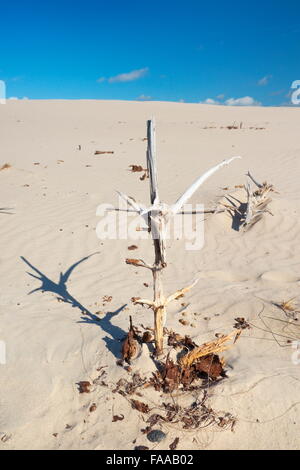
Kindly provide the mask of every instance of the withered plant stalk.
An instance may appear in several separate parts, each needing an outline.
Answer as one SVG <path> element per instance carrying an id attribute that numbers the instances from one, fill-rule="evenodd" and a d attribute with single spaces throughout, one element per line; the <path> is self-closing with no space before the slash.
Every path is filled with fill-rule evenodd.
<path id="1" fill-rule="evenodd" d="M 153 278 L 153 300 L 133 298 L 134 304 L 146 305 L 152 309 L 154 314 L 154 331 L 156 356 L 162 355 L 163 349 L 163 330 L 166 317 L 166 307 L 171 301 L 175 300 L 190 290 L 196 283 L 198 279 L 194 280 L 189 286 L 185 287 L 166 297 L 164 295 L 162 278 L 163 274 L 163 269 L 167 267 L 166 258 L 166 250 L 165 241 L 166 225 L 170 218 L 176 215 L 195 192 L 204 182 L 208 178 L 223 166 L 229 164 L 233 159 L 241 157 L 233 157 L 220 163 L 216 166 L 210 169 L 196 180 L 173 205 L 168 206 L 160 201 L 159 196 L 157 178 L 155 139 L 155 126 L 152 119 L 147 122 L 147 168 L 149 176 L 150 186 L 150 198 L 151 206 L 146 209 L 143 208 L 130 197 L 120 192 L 119 195 L 131 206 L 132 210 L 143 217 L 148 217 L 148 229 L 152 236 L 155 255 L 154 264 L 150 265 L 139 259 L 126 259 L 126 263 L 132 265 L 139 267 L 143 267 L 151 270 Z"/>

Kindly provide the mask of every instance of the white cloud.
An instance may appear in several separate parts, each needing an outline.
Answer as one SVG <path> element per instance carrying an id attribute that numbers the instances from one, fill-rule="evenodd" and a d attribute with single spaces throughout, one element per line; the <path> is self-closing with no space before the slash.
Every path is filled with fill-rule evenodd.
<path id="1" fill-rule="evenodd" d="M 262 104 L 253 98 L 249 96 L 244 96 L 246 97 L 236 98 L 230 98 L 225 101 L 225 104 L 229 106 L 259 106 Z"/>
<path id="2" fill-rule="evenodd" d="M 202 104 L 215 105 L 219 105 L 222 104 L 218 101 L 214 99 L 208 98 L 207 99 L 199 103 L 201 103 Z"/>
<path id="3" fill-rule="evenodd" d="M 152 97 L 148 95 L 140 94 L 142 95 L 138 96 L 137 100 L 146 101 L 148 101 L 152 99 Z"/>
<path id="4" fill-rule="evenodd" d="M 220 94 L 215 97 L 218 99 L 223 100 L 225 98 L 225 94 Z"/>
<path id="5" fill-rule="evenodd" d="M 29 98 L 25 96 L 22 98 L 16 97 L 12 96 L 14 97 L 9 97 L 8 100 L 15 101 L 22 99 L 24 100 L 28 100 Z"/>
<path id="6" fill-rule="evenodd" d="M 268 75 L 263 77 L 257 82 L 257 85 L 262 86 L 266 86 L 269 82 L 272 77 L 272 75 Z"/>
<path id="7" fill-rule="evenodd" d="M 140 79 L 141 78 L 146 75 L 149 69 L 148 70 L 148 67 L 140 69 L 131 71 L 132 72 L 124 73 L 108 78 L 108 82 L 111 83 L 124 82 L 128 82 Z"/>

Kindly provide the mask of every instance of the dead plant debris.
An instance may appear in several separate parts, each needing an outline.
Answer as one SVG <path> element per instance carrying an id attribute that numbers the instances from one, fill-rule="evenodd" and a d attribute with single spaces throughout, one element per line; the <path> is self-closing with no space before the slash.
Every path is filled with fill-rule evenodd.
<path id="1" fill-rule="evenodd" d="M 241 330 L 246 329 L 250 329 L 251 327 L 249 323 L 244 319 L 246 318 L 241 317 L 237 317 L 236 319 L 235 317 L 235 322 L 236 322 L 233 327 L 236 329 Z"/>
<path id="2" fill-rule="evenodd" d="M 125 395 L 131 395 L 135 393 L 138 389 L 143 387 L 148 384 L 147 383 L 147 379 L 143 379 L 138 372 L 133 374 L 131 382 L 125 379 L 120 379 L 117 383 L 115 389 L 112 390 L 113 393 L 118 393 L 124 396 Z"/>
<path id="3" fill-rule="evenodd" d="M 139 412 L 147 414 L 150 410 L 148 405 L 138 400 L 132 399 L 130 400 L 132 408 L 138 410 Z"/>
<path id="4" fill-rule="evenodd" d="M 143 181 L 147 178 L 149 178 L 149 172 L 147 168 L 143 168 L 141 165 L 129 165 L 130 169 L 131 167 L 131 172 L 143 172 L 143 174 L 140 178 L 141 181 Z"/>
<path id="5" fill-rule="evenodd" d="M 130 315 L 130 326 L 129 331 L 123 343 L 122 348 L 122 359 L 128 363 L 129 364 L 130 364 L 132 359 L 136 358 L 138 354 L 140 351 L 140 338 L 137 333 L 135 328 L 132 323 L 132 318 Z"/>
<path id="6" fill-rule="evenodd" d="M 294 302 L 295 298 L 295 297 L 285 301 L 280 302 L 282 303 L 274 303 L 274 305 L 281 309 L 285 313 L 287 317 L 292 319 L 296 321 L 298 320 L 298 315 L 300 312 L 298 305 Z"/>
<path id="7" fill-rule="evenodd" d="M 113 422 L 121 421 L 124 420 L 124 415 L 122 414 L 120 415 L 114 415 L 112 421 Z"/>
<path id="8" fill-rule="evenodd" d="M 177 448 L 179 441 L 179 437 L 176 437 L 173 442 L 169 445 L 169 449 L 171 450 L 175 450 Z"/>
<path id="9" fill-rule="evenodd" d="M 168 423 L 181 425 L 182 430 L 202 428 L 215 425 L 223 429 L 234 429 L 236 419 L 231 413 L 221 413 L 214 410 L 207 404 L 207 383 L 217 383 L 226 377 L 225 365 L 224 360 L 219 357 L 217 353 L 230 348 L 229 341 L 233 341 L 240 335 L 242 328 L 227 335 L 219 334 L 217 339 L 199 346 L 187 335 L 183 336 L 165 328 L 164 332 L 168 337 L 168 345 L 177 350 L 177 362 L 170 358 L 170 352 L 167 356 L 165 361 L 157 361 L 158 370 L 149 378 L 143 378 L 139 372 L 132 374 L 132 380 L 120 379 L 112 393 L 118 393 L 128 400 L 132 408 L 144 415 L 148 415 L 145 428 L 140 431 L 148 436 L 152 431 L 158 431 L 154 428 Z M 171 394 L 179 388 L 185 392 L 197 393 L 197 398 L 190 406 L 184 407 L 175 402 L 172 394 L 172 403 L 165 401 L 155 407 L 156 412 L 151 414 L 151 407 L 145 402 L 129 397 L 133 395 L 142 396 L 138 389 L 144 389 L 152 386 L 157 391 L 164 394 Z M 129 333 L 138 343 L 142 339 L 138 334 L 138 329 L 134 327 L 130 317 L 130 329 Z M 170 445 L 173 451 L 177 447 L 179 440 L 177 437 Z M 142 326 L 145 331 L 143 336 L 145 340 L 145 333 L 150 333 L 150 329 Z M 239 324 L 244 324 L 241 318 Z"/>
<path id="10" fill-rule="evenodd" d="M 92 385 L 89 381 L 81 381 L 78 383 L 79 393 L 90 393 L 91 390 L 90 389 Z"/>
<path id="11" fill-rule="evenodd" d="M 142 338 L 142 342 L 144 343 L 148 343 L 153 341 L 153 337 L 151 333 L 149 331 L 145 331 L 143 334 Z"/>
<path id="12" fill-rule="evenodd" d="M 111 154 L 114 154 L 114 151 L 101 151 L 97 150 L 94 152 L 94 155 Z"/>
<path id="13" fill-rule="evenodd" d="M 11 168 L 11 164 L 7 163 L 3 164 L 0 168 L 0 171 Z"/>

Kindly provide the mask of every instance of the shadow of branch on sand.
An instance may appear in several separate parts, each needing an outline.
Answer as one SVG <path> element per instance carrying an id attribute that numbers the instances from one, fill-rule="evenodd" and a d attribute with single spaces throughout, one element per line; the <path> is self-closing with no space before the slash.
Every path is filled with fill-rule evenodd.
<path id="1" fill-rule="evenodd" d="M 0 208 L 0 214 L 14 215 L 13 214 L 15 213 L 10 212 L 6 212 L 12 210 L 12 208 Z"/>
<path id="2" fill-rule="evenodd" d="M 125 308 L 127 304 L 125 304 L 115 311 L 106 313 L 104 318 L 100 318 L 86 308 L 68 292 L 67 283 L 71 274 L 77 266 L 97 253 L 94 253 L 83 258 L 69 267 L 69 269 L 64 273 L 60 273 L 59 279 L 58 283 L 53 281 L 34 266 L 25 258 L 22 255 L 21 258 L 36 274 L 29 272 L 26 273 L 41 282 L 41 286 L 30 291 L 28 295 L 39 291 L 44 292 L 51 292 L 58 295 L 57 299 L 72 305 L 72 307 L 79 309 L 83 315 L 78 323 L 92 323 L 97 325 L 110 336 L 104 336 L 103 340 L 108 348 L 116 358 L 120 358 L 120 340 L 121 342 L 128 333 L 119 327 L 112 324 L 111 319 L 116 316 Z"/>
<path id="3" fill-rule="evenodd" d="M 128 333 L 116 325 L 111 324 L 111 319 L 120 313 L 128 304 L 125 304 L 115 311 L 111 312 L 106 312 L 104 318 L 100 318 L 96 315 L 89 313 L 81 317 L 83 319 L 78 323 L 96 323 L 103 330 L 111 336 L 105 336 L 103 339 L 106 345 L 107 349 L 111 351 L 117 359 L 121 359 L 121 343 Z"/>
<path id="4" fill-rule="evenodd" d="M 231 195 L 226 195 L 225 198 L 230 204 L 234 209 L 234 212 L 230 211 L 229 212 L 232 218 L 232 229 L 236 231 L 239 231 L 241 227 L 243 222 L 244 222 L 247 208 L 247 203 L 241 202 L 240 200 L 235 197 Z"/>

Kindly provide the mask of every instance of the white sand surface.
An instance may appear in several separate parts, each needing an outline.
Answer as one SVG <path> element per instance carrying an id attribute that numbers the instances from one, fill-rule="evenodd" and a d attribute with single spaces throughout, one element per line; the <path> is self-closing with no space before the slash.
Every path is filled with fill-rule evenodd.
<path id="1" fill-rule="evenodd" d="M 7 350 L 6 365 L 0 364 L 0 449 L 133 449 L 136 444 L 166 450 L 175 437 L 180 437 L 178 449 L 295 449 L 300 447 L 300 366 L 292 362 L 293 348 L 286 342 L 290 338 L 300 338 L 300 326 L 287 325 L 285 313 L 271 303 L 300 297 L 300 246 L 299 242 L 300 214 L 300 110 L 290 108 L 230 107 L 178 103 L 99 101 L 37 101 L 23 100 L 0 105 L 0 166 L 8 162 L 12 167 L 0 171 L 1 247 L 0 340 L 5 341 Z M 140 430 L 145 426 L 141 416 L 122 395 L 111 393 L 116 381 L 127 374 L 116 362 L 120 355 L 120 341 L 128 330 L 129 314 L 136 325 L 153 325 L 152 311 L 132 305 L 131 296 L 150 297 L 152 284 L 149 271 L 125 265 L 124 258 L 131 256 L 152 262 L 153 254 L 152 242 L 145 240 L 98 240 L 95 229 L 100 219 L 95 214 L 100 203 L 117 203 L 116 190 L 120 190 L 145 203 L 149 200 L 148 180 L 140 181 L 140 174 L 127 171 L 130 164 L 145 165 L 146 137 L 146 119 L 156 117 L 158 167 L 161 198 L 171 204 L 199 174 L 228 156 L 239 155 L 243 157 L 210 178 L 193 197 L 192 202 L 211 207 L 227 192 L 221 188 L 243 184 L 248 168 L 260 182 L 266 180 L 277 188 L 278 194 L 272 193 L 272 217 L 269 213 L 247 233 L 233 229 L 230 216 L 224 213 L 205 217 L 205 245 L 201 251 L 185 251 L 185 240 L 167 242 L 168 264 L 165 276 L 165 289 L 169 293 L 184 286 L 197 275 L 200 279 L 198 285 L 185 297 L 188 326 L 181 325 L 180 301 L 170 305 L 166 327 L 189 335 L 199 344 L 214 338 L 215 333 L 231 333 L 235 317 L 244 317 L 253 327 L 244 331 L 236 345 L 224 354 L 227 362 L 228 378 L 210 390 L 210 402 L 214 408 L 231 413 L 238 418 L 234 431 L 211 428 L 203 430 L 184 431 L 177 427 L 165 426 L 166 439 L 157 445 L 149 443 Z M 76 383 L 83 380 L 92 381 L 98 377 L 102 366 L 106 366 L 103 378 L 108 386 L 95 385 L 90 393 L 79 394 Z M 144 349 L 142 368 L 150 371 L 153 363 Z M 95 150 L 113 150 L 114 154 L 94 155 Z M 112 423 L 112 416 L 122 414 L 125 420 Z M 78 261 L 69 277 L 60 276 Z M 235 122 L 243 125 L 241 129 L 226 129 Z M 128 246 L 134 243 L 139 249 L 130 253 Z M 103 296 L 112 296 L 111 302 L 102 302 Z M 95 412 L 88 411 L 93 402 L 96 406 Z M 57 301 L 61 296 L 69 302 Z M 82 307 L 90 313 L 84 316 Z"/>

